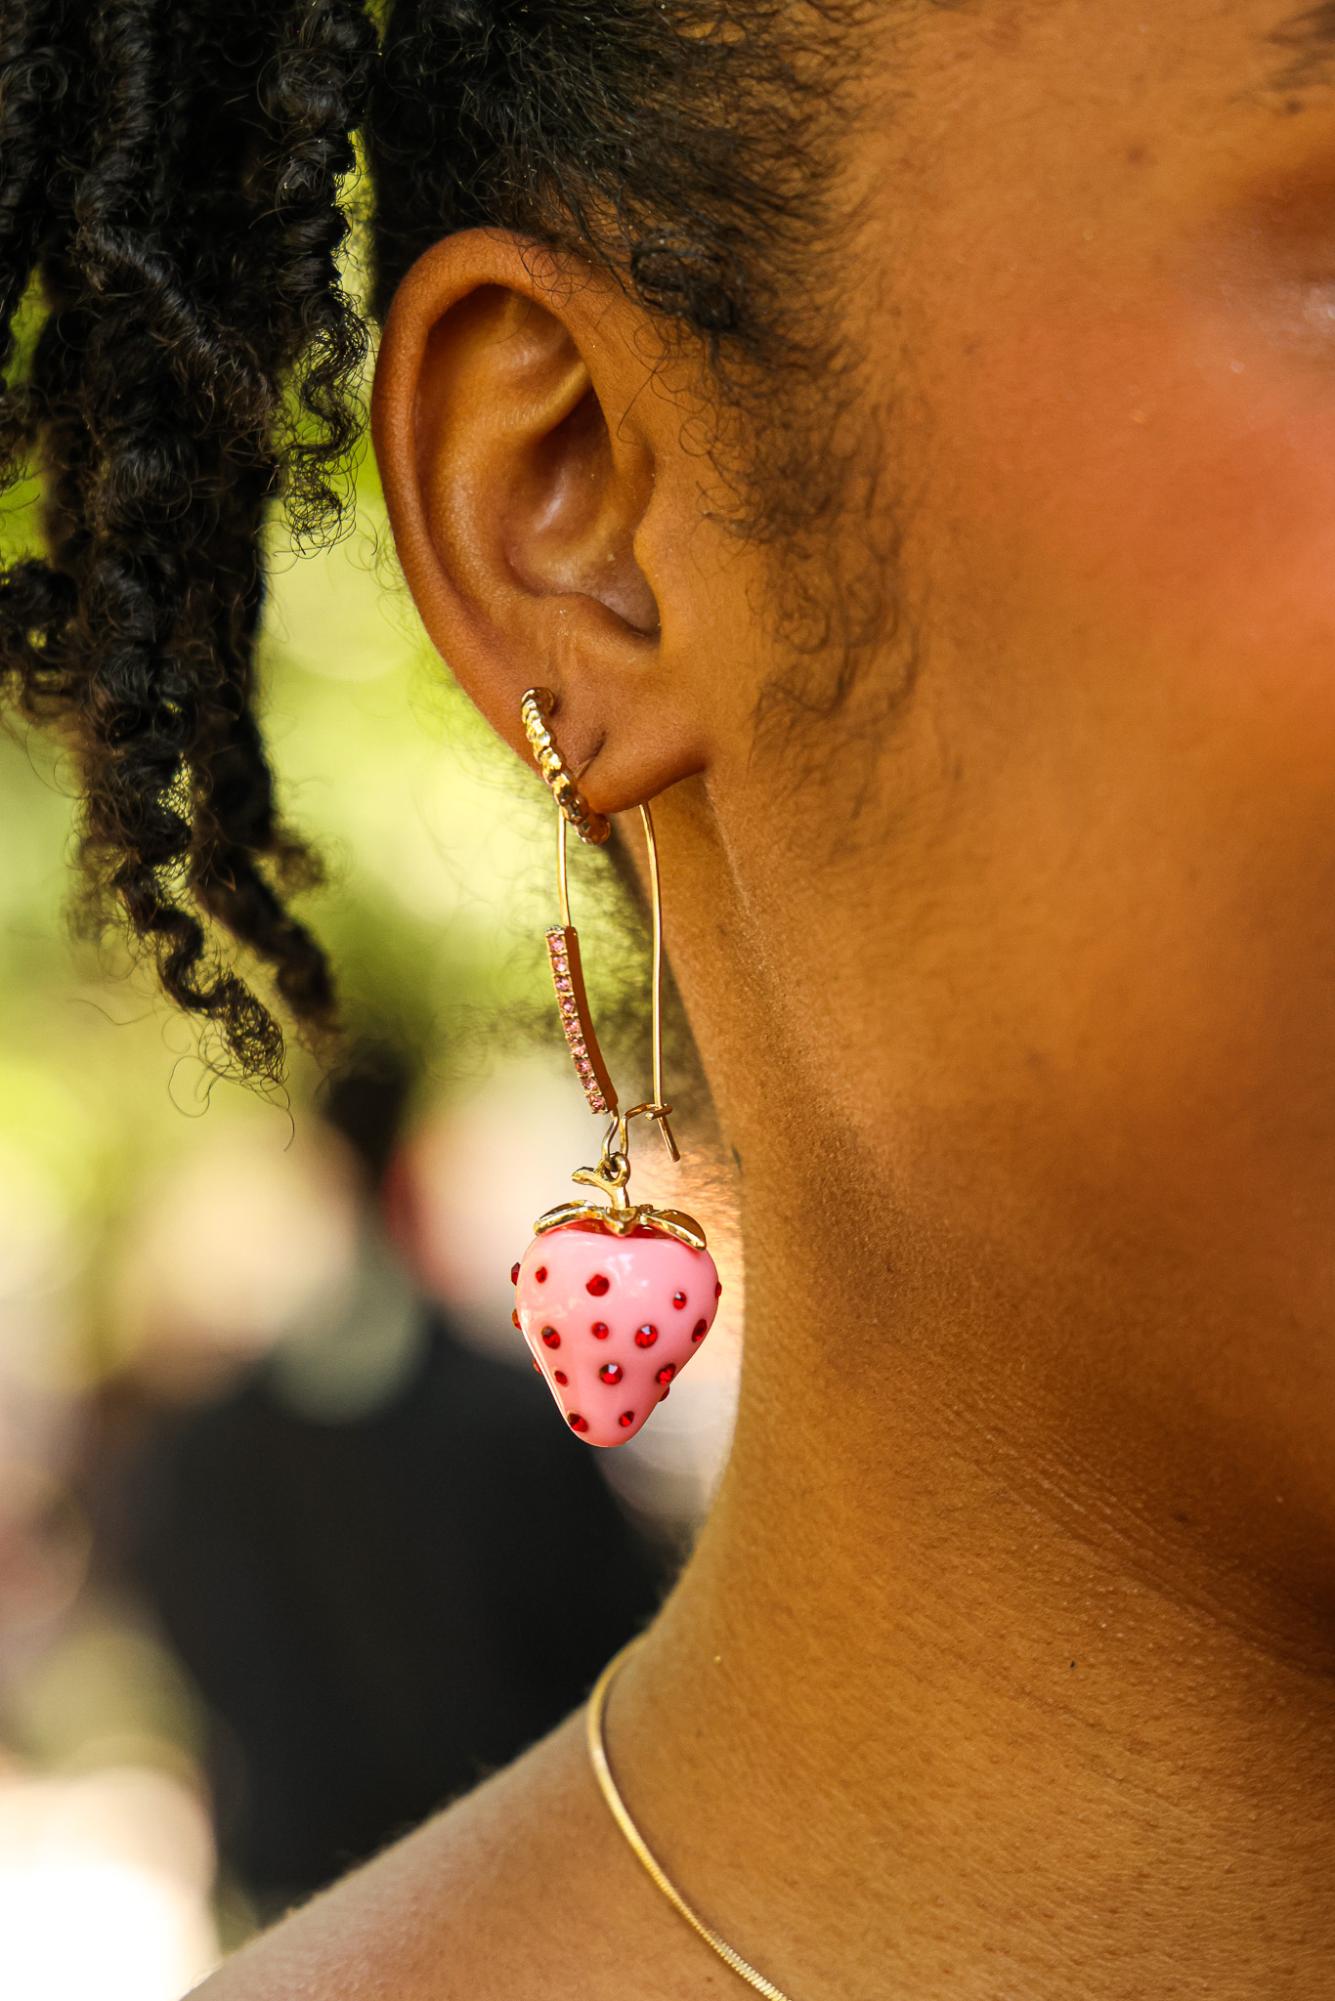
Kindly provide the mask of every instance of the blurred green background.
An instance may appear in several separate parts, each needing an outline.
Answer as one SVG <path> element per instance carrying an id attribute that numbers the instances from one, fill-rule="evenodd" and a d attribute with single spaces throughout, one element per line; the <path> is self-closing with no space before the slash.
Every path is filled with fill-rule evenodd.
<path id="1" fill-rule="evenodd" d="M 316 552 L 297 555 L 276 519 L 262 663 L 263 717 L 285 815 L 324 855 L 329 880 L 296 906 L 333 958 L 351 1039 L 395 1054 L 403 1085 L 377 1186 L 368 1183 L 346 1139 L 316 1112 L 321 1072 L 292 1037 L 286 1089 L 265 1093 L 217 1078 L 199 1056 L 195 1026 L 171 1010 L 114 935 L 96 946 L 68 932 L 75 779 L 58 747 L 11 717 L 0 735 L 0 1749 L 0 1991 L 30 2001 L 170 2001 L 270 1912 L 264 1895 L 221 1853 L 209 1700 L 123 1554 L 135 1546 L 142 1445 L 231 1400 L 264 1368 L 266 1391 L 318 1425 L 354 1424 L 411 1388 L 419 1300 L 439 1305 L 461 1344 L 524 1372 L 524 1394 L 546 1406 L 509 1319 L 508 1265 L 595 1139 L 550 1009 L 542 931 L 555 915 L 551 806 L 539 783 L 496 744 L 426 641 L 396 569 L 370 450 L 362 450 L 347 532 Z M 727 1447 L 738 1357 L 736 1252 L 710 1232 L 733 1307 L 698 1360 L 689 1392 L 625 1449 L 590 1455 L 622 1514 L 659 1550 L 677 1549 L 702 1511 Z M 577 894 L 595 1007 L 622 1008 L 638 1040 L 613 1039 L 614 1059 L 647 1063 L 644 958 L 598 858 L 578 859 Z M 687 1104 L 679 1128 L 696 1155 L 671 1176 L 646 1154 L 637 1191 L 707 1213 L 723 1179 L 697 1149 L 706 1127 Z M 3 560 L 34 542 L 35 488 L 10 494 L 0 532 Z"/>

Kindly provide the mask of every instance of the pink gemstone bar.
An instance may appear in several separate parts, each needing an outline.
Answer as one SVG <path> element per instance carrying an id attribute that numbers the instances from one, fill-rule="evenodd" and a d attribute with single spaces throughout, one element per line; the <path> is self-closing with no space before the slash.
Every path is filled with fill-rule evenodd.
<path id="1" fill-rule="evenodd" d="M 578 938 L 574 927 L 551 927 L 546 935 L 558 1006 L 567 1043 L 591 1110 L 598 1115 L 617 1109 L 617 1095 L 594 1034 L 581 967 Z"/>

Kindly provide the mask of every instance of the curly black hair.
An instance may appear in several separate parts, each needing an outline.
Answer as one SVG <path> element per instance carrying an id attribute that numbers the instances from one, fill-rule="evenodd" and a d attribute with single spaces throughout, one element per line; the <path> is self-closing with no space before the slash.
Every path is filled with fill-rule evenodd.
<path id="1" fill-rule="evenodd" d="M 371 189 L 369 318 L 378 320 L 415 256 L 451 229 L 493 223 L 596 259 L 642 304 L 671 343 L 697 343 L 718 380 L 720 409 L 756 405 L 752 453 L 727 468 L 728 519 L 749 536 L 789 535 L 831 500 L 828 457 L 809 448 L 811 408 L 842 379 L 820 283 L 838 133 L 864 0 L 249 0 L 4 0 L 0 44 L 0 488 L 40 474 L 43 550 L 0 571 L 0 703 L 56 732 L 73 752 L 81 786 L 74 924 L 91 937 L 115 920 L 149 953 L 166 994 L 217 1034 L 222 1071 L 280 1081 L 285 1047 L 277 1019 L 217 944 L 247 949 L 312 1047 L 336 1047 L 341 1027 L 329 963 L 288 903 L 323 879 L 320 859 L 281 818 L 256 711 L 256 641 L 265 599 L 264 528 L 280 506 L 299 545 L 338 531 L 350 498 L 349 463 L 366 424 L 361 387 L 371 328 L 345 283 L 347 241 L 364 183 Z M 784 384 L 805 425 L 781 416 Z"/>

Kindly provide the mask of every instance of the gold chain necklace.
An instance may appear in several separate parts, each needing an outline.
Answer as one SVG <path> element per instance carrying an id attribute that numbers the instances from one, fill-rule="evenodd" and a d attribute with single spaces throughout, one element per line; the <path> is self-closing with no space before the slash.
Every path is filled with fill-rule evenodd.
<path id="1" fill-rule="evenodd" d="M 603 1731 L 603 1714 L 608 1688 L 617 1669 L 644 1637 L 641 1633 L 620 1649 L 605 1665 L 587 1701 L 587 1742 L 594 1771 L 607 1804 L 626 1839 L 652 1880 L 699 1936 L 755 1991 L 770 2001 L 789 2001 L 783 1991 L 759 1972 L 695 1913 L 652 1855 L 630 1816 L 610 1771 Z"/>

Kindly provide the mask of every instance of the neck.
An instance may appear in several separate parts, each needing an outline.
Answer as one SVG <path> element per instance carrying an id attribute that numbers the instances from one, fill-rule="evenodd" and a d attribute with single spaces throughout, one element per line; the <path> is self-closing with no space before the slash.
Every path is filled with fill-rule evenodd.
<path id="1" fill-rule="evenodd" d="M 1335 1685 L 1326 1617 L 1271 1616 L 1236 1564 L 1218 1557 L 1198 1515 L 1156 1505 L 1149 1435 L 1133 1436 L 1130 1412 L 1089 1410 L 1049 1385 L 1053 1302 L 963 1257 L 896 1258 L 887 1314 L 869 1313 L 868 1291 L 887 1258 L 853 1236 L 782 1242 L 771 1221 L 796 1205 L 754 1188 L 747 1199 L 748 1350 L 733 1451 L 708 1521 L 648 1640 L 619 1678 L 607 1710 L 608 1751 L 631 1812 L 672 1879 L 704 1918 L 797 2001 L 880 1993 L 897 1995 L 1119 2001 L 1170 1991 L 1225 2001 L 1281 1992 L 1297 2001 L 1328 1995 L 1335 1942 L 1329 1855 L 1335 1816 Z M 1088 1302 L 1079 1339 L 1100 1339 Z"/>

